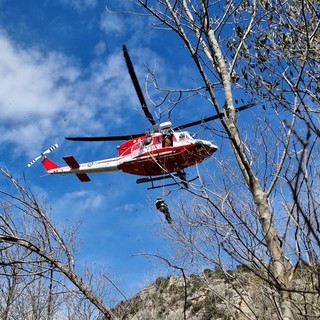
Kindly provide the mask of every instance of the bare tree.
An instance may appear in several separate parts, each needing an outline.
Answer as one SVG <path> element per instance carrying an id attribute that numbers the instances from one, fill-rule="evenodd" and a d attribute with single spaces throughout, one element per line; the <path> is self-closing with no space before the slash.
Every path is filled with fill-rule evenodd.
<path id="1" fill-rule="evenodd" d="M 180 203 L 180 220 L 167 234 L 187 256 L 223 267 L 230 258 L 238 263 L 247 265 L 249 269 L 261 278 L 273 303 L 273 317 L 289 320 L 298 317 L 319 316 L 319 309 L 314 305 L 319 293 L 318 269 L 319 265 L 319 162 L 317 158 L 319 151 L 319 58 L 320 38 L 319 5 L 317 1 L 245 0 L 241 1 L 132 0 L 137 6 L 136 14 L 146 11 L 155 18 L 154 27 L 174 32 L 190 54 L 203 85 L 195 87 L 193 92 L 203 97 L 221 117 L 223 154 L 217 162 L 220 172 L 201 179 L 202 184 L 189 189 L 194 198 Z M 237 120 L 236 105 L 241 101 L 257 105 L 249 125 Z M 301 272 L 301 263 L 309 268 L 302 268 L 312 280 L 307 286 L 296 281 L 297 271 Z M 183 92 L 192 92 L 183 88 L 178 91 L 183 102 Z M 165 95 L 167 100 L 174 91 L 167 91 Z"/>
<path id="2" fill-rule="evenodd" d="M 7 184 L 7 188 L 0 190 L 1 197 L 0 204 L 1 208 L 0 219 L 0 248 L 1 255 L 0 266 L 2 287 L 1 285 L 0 310 L 3 319 L 26 319 L 31 314 L 33 319 L 53 319 L 58 310 L 61 314 L 68 313 L 68 304 L 61 305 L 63 299 L 69 296 L 78 296 L 78 300 L 82 301 L 82 305 L 91 304 L 91 306 L 83 307 L 83 313 L 90 318 L 98 313 L 105 319 L 117 319 L 106 306 L 102 299 L 103 295 L 101 287 L 99 293 L 92 290 L 98 286 L 89 287 L 75 270 L 75 264 L 72 254 L 74 240 L 74 232 L 59 232 L 31 192 L 25 188 L 6 171 L 2 170 L 3 185 Z M 106 288 L 103 284 L 103 290 L 106 294 Z M 85 279 L 90 279 L 87 273 Z M 92 280 L 86 283 L 93 284 Z"/>

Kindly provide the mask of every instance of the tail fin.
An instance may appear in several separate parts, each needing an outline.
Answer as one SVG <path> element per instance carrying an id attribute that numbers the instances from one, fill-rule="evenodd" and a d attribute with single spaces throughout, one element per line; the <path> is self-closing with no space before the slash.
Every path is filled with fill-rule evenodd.
<path id="1" fill-rule="evenodd" d="M 59 168 L 59 166 L 51 160 L 49 158 L 45 158 L 42 160 L 42 164 L 46 171 L 48 171 L 54 169 Z"/>

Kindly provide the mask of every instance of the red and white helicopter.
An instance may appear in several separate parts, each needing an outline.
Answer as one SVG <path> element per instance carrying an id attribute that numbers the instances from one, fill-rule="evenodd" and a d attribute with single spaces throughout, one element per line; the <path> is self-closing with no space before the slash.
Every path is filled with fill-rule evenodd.
<path id="1" fill-rule="evenodd" d="M 61 167 L 45 156 L 59 146 L 56 144 L 42 153 L 28 164 L 29 167 L 38 160 L 43 158 L 42 164 L 48 174 L 57 175 L 74 174 L 83 182 L 87 182 L 91 180 L 87 174 L 101 172 L 110 172 L 119 171 L 144 177 L 137 180 L 137 183 L 151 182 L 151 189 L 164 186 L 155 186 L 152 182 L 168 178 L 174 178 L 174 183 L 164 185 L 167 186 L 177 184 L 188 187 L 188 183 L 197 178 L 187 181 L 184 169 L 200 163 L 211 156 L 219 148 L 210 141 L 193 138 L 188 131 L 180 131 L 183 129 L 217 119 L 222 115 L 217 115 L 172 128 L 172 124 L 168 121 L 160 124 L 160 130 L 157 126 L 155 121 L 150 112 L 145 100 L 126 47 L 123 45 L 123 51 L 128 70 L 135 88 L 143 110 L 153 129 L 154 132 L 133 134 L 118 136 L 80 137 L 67 137 L 66 140 L 81 141 L 107 141 L 128 140 L 118 145 L 118 157 L 94 161 L 79 164 L 75 158 L 71 155 L 63 157 L 67 165 Z M 246 106 L 237 109 L 238 112 L 250 106 Z"/>

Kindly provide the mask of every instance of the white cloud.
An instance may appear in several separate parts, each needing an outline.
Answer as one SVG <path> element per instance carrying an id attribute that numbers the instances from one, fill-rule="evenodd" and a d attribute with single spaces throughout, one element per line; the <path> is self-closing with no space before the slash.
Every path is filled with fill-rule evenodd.
<path id="1" fill-rule="evenodd" d="M 13 143 L 13 154 L 24 153 L 29 157 L 34 157 L 34 150 L 39 150 L 53 143 L 59 142 L 57 138 L 63 139 L 66 135 L 107 133 L 123 123 L 122 115 L 131 106 L 127 100 L 126 95 L 135 99 L 127 88 L 122 79 L 125 73 L 124 64 L 120 49 L 117 55 L 110 55 L 107 62 L 95 61 L 88 70 L 82 70 L 75 60 L 57 52 L 51 52 L 45 53 L 36 48 L 29 48 L 18 46 L 0 30 L 0 76 L 1 80 L 0 93 L 0 134 L 2 138 L 0 143 Z"/>
<path id="2" fill-rule="evenodd" d="M 109 13 L 104 15 L 103 16 L 100 23 L 100 27 L 104 32 L 109 33 L 122 33 L 124 29 L 124 22 L 125 20 L 120 18 L 119 16 L 114 14 Z"/>
<path id="3" fill-rule="evenodd" d="M 28 159 L 32 159 L 39 153 L 55 143 L 61 144 L 65 136 L 113 134 L 121 128 L 122 133 L 141 131 L 146 128 L 137 128 L 132 116 L 137 115 L 143 119 L 138 99 L 127 71 L 120 46 L 116 53 L 107 55 L 107 61 L 104 57 L 96 56 L 87 69 L 83 70 L 77 60 L 59 52 L 45 52 L 43 48 L 22 46 L 16 43 L 0 30 L 0 75 L 1 79 L 0 94 L 0 143 L 10 148 L 10 153 L 15 156 L 24 154 Z M 147 59 L 148 53 L 144 52 L 133 61 L 138 75 L 143 75 L 145 71 L 143 64 Z"/>
<path id="4" fill-rule="evenodd" d="M 60 199 L 55 202 L 55 211 L 61 214 L 67 213 L 72 218 L 78 218 L 85 214 L 87 215 L 88 213 L 96 210 L 103 207 L 104 203 L 104 197 L 100 194 L 95 191 L 88 191 L 82 190 L 84 191 L 79 191 L 71 192 L 66 194 Z"/>
<path id="5" fill-rule="evenodd" d="M 16 145 L 20 145 L 20 143 L 25 143 L 32 140 L 32 145 L 34 145 L 36 151 L 37 150 L 36 146 L 41 146 L 44 142 L 43 140 L 44 136 L 41 132 L 50 132 L 52 128 L 52 123 L 44 119 L 42 119 L 39 121 L 31 123 L 27 123 L 24 125 L 18 126 L 14 126 L 8 130 L 0 131 L 2 137 L 2 141 L 9 141 L 16 144 Z M 32 155 L 35 156 L 34 151 L 32 151 Z M 39 152 L 42 150 L 38 150 Z"/>
<path id="6" fill-rule="evenodd" d="M 62 55 L 55 53 L 45 55 L 34 49 L 24 50 L 15 46 L 5 35 L 0 33 L 0 49 L 1 53 L 0 60 L 0 76 L 1 80 L 0 93 L 0 109 L 2 120 L 16 120 L 35 115 L 49 115 L 58 111 L 61 106 L 67 104 L 68 88 L 64 86 L 65 82 L 73 82 L 79 75 L 79 71 Z"/>

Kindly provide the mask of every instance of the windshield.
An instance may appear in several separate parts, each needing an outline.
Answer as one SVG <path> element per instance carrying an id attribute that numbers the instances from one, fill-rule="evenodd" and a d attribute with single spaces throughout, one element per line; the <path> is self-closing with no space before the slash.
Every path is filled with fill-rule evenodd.
<path id="1" fill-rule="evenodd" d="M 192 139 L 191 135 L 187 132 L 183 132 L 179 133 L 179 141 L 188 140 L 192 140 Z"/>

